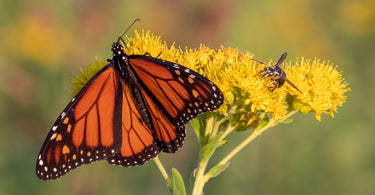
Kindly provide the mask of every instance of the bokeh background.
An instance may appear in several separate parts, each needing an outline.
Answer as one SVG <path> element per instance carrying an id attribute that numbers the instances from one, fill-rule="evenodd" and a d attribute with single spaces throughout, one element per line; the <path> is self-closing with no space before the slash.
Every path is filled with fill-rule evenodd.
<path id="1" fill-rule="evenodd" d="M 294 61 L 296 57 L 317 58 L 335 63 L 352 89 L 348 94 L 347 101 L 334 118 L 325 115 L 319 123 L 313 114 L 298 114 L 293 123 L 276 127 L 257 139 L 231 161 L 231 165 L 224 173 L 210 181 L 205 188 L 206 194 L 307 194 L 375 194 L 375 92 L 374 88 L 375 80 L 375 0 L 286 0 L 282 1 L 262 0 L 168 0 L 108 1 L 68 0 L 62 1 L 0 0 L 0 194 L 94 194 L 169 194 L 166 184 L 152 161 L 140 167 L 124 168 L 113 166 L 103 162 L 98 162 L 78 168 L 60 179 L 47 182 L 39 181 L 35 174 L 35 164 L 38 152 L 51 126 L 70 98 L 70 81 L 79 69 L 98 59 L 111 58 L 110 48 L 112 43 L 135 18 L 142 19 L 132 29 L 148 29 L 160 36 L 170 44 L 174 43 L 180 47 L 197 48 L 202 43 L 212 48 L 218 48 L 222 45 L 251 51 L 259 61 L 277 60 L 285 50 L 289 53 L 288 60 Z M 188 127 L 188 136 L 183 148 L 175 154 L 161 154 L 160 157 L 168 170 L 175 166 L 183 175 L 189 190 L 191 173 L 197 162 L 197 141 L 193 132 Z M 216 158 L 222 156 L 251 132 L 233 133 L 229 144 L 218 152 Z"/>

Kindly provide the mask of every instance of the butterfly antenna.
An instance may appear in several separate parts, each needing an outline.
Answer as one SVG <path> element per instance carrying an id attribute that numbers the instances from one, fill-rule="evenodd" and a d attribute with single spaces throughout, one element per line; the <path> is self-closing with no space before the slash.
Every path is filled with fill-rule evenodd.
<path id="1" fill-rule="evenodd" d="M 138 19 L 135 19 L 132 23 L 124 32 L 120 37 L 119 35 L 118 41 L 120 41 L 121 40 L 124 44 L 125 42 L 122 38 L 128 31 L 135 23 L 140 21 L 140 19 L 136 18 Z"/>

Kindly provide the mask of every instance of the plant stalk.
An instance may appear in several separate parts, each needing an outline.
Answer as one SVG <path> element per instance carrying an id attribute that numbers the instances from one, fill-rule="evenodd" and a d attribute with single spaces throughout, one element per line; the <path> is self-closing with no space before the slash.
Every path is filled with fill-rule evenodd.
<path id="1" fill-rule="evenodd" d="M 153 160 L 161 173 L 164 179 L 166 180 L 168 179 L 168 175 L 163 165 L 159 159 L 157 155 Z"/>

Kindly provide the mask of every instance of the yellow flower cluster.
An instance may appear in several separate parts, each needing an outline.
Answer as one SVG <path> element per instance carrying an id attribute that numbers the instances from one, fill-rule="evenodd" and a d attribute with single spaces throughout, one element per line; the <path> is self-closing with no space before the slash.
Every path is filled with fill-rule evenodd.
<path id="1" fill-rule="evenodd" d="M 334 112 L 337 112 L 337 107 L 342 106 L 346 99 L 345 93 L 349 91 L 348 85 L 344 80 L 341 72 L 337 70 L 337 66 L 334 66 L 330 61 L 322 61 L 318 59 L 313 59 L 315 60 L 300 58 L 294 65 L 289 67 L 286 71 L 290 79 L 299 84 L 303 89 L 305 93 L 297 98 L 296 97 L 295 108 L 303 112 L 314 112 L 318 121 L 323 113 L 329 114 L 334 118 Z"/>
<path id="2" fill-rule="evenodd" d="M 333 116 L 333 112 L 344 103 L 346 98 L 345 93 L 349 91 L 348 85 L 343 79 L 341 74 L 332 63 L 321 61 L 317 59 L 311 60 L 302 59 L 294 63 L 285 63 L 282 67 L 285 71 L 288 79 L 294 83 L 304 93 L 301 94 L 288 84 L 285 84 L 281 87 L 271 92 L 267 87 L 270 81 L 259 76 L 255 77 L 256 73 L 262 70 L 265 66 L 254 61 L 254 55 L 248 52 L 241 52 L 237 49 L 222 47 L 216 51 L 203 45 L 196 49 L 187 49 L 176 48 L 173 43 L 170 48 L 159 36 L 155 36 L 148 31 L 143 31 L 140 33 L 136 31 L 134 37 L 126 37 L 126 47 L 125 52 L 129 55 L 142 55 L 147 53 L 151 56 L 177 63 L 196 71 L 214 82 L 222 91 L 225 97 L 226 103 L 219 111 L 221 113 L 235 114 L 239 112 L 251 113 L 251 116 L 262 114 L 270 115 L 275 119 L 283 119 L 287 114 L 293 110 L 297 110 L 303 113 L 313 112 L 319 121 L 322 113 L 327 113 Z M 82 71 L 73 84 L 74 94 L 78 91 L 87 80 L 88 75 L 92 75 L 103 66 L 104 62 L 99 65 L 91 64 L 87 71 Z"/>

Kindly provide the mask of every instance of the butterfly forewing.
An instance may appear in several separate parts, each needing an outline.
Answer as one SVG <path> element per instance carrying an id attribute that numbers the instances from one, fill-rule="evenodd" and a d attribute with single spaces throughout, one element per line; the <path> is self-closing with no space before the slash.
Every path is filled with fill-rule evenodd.
<path id="1" fill-rule="evenodd" d="M 155 104 L 174 126 L 182 126 L 199 114 L 208 111 L 216 110 L 218 108 L 223 104 L 224 98 L 221 92 L 216 85 L 201 75 L 192 70 L 177 64 L 163 60 L 143 55 L 130 56 L 130 63 L 132 66 L 142 84 L 144 90 L 152 99 Z"/>
<path id="2" fill-rule="evenodd" d="M 112 67 L 106 66 L 91 79 L 71 101 L 61 114 L 52 127 L 43 145 L 37 160 L 36 171 L 38 177 L 43 180 L 48 180 L 57 178 L 65 174 L 80 165 L 90 163 L 94 161 L 104 159 L 118 152 L 121 140 L 121 136 L 118 131 L 113 119 L 116 112 L 115 102 L 116 90 L 118 86 L 115 71 Z"/>

